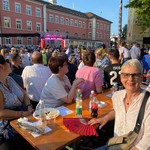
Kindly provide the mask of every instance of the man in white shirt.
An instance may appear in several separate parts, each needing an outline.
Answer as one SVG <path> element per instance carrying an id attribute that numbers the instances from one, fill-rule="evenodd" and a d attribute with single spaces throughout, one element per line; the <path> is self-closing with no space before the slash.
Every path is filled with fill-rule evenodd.
<path id="1" fill-rule="evenodd" d="M 25 51 L 25 49 L 21 49 L 20 51 L 21 61 L 21 65 L 24 69 L 26 66 L 30 66 L 31 64 L 31 63 L 28 56 Z"/>
<path id="2" fill-rule="evenodd" d="M 126 43 L 124 42 L 122 42 L 120 47 L 119 50 L 119 59 L 121 63 L 123 63 L 130 59 L 131 59 L 131 55 L 130 50 L 126 48 Z"/>
<path id="3" fill-rule="evenodd" d="M 138 44 L 135 42 L 130 50 L 132 60 L 133 59 L 140 59 L 141 52 L 139 46 L 138 48 Z"/>
<path id="4" fill-rule="evenodd" d="M 32 61 L 33 65 L 31 66 L 26 66 L 23 71 L 22 74 L 22 76 L 24 84 L 24 88 L 25 88 L 28 95 L 30 99 L 31 103 L 32 104 L 34 109 L 35 109 L 40 99 L 40 96 L 44 86 L 47 80 L 51 75 L 52 74 L 50 68 L 46 66 L 43 65 L 42 53 L 41 53 L 37 51 L 32 54 Z"/>

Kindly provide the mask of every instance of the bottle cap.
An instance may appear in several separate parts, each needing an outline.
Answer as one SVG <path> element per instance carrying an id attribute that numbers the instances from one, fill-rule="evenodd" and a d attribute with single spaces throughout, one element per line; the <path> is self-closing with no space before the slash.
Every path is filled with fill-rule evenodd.
<path id="1" fill-rule="evenodd" d="M 77 92 L 80 93 L 81 91 L 81 89 L 77 89 Z"/>
<path id="2" fill-rule="evenodd" d="M 91 90 L 91 94 L 94 94 L 94 90 Z"/>
<path id="3" fill-rule="evenodd" d="M 95 98 L 97 95 L 95 92 L 94 94 Z"/>

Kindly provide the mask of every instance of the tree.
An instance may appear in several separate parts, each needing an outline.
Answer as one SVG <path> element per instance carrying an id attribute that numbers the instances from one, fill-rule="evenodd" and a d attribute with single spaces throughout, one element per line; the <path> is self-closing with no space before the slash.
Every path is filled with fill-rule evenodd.
<path id="1" fill-rule="evenodd" d="M 146 31 L 148 27 L 149 29 L 150 27 L 150 7 L 149 9 L 150 4 L 150 0 L 132 0 L 124 7 L 128 8 L 132 8 L 136 9 L 137 20 L 136 21 L 137 25 L 141 27 L 142 32 Z"/>
<path id="2" fill-rule="evenodd" d="M 127 24 L 123 27 L 122 32 L 122 39 L 125 40 L 126 40 L 127 34 Z"/>

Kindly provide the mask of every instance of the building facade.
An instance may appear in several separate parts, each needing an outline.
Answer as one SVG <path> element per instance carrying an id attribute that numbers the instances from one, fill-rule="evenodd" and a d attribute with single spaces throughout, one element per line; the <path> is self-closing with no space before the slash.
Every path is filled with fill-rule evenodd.
<path id="1" fill-rule="evenodd" d="M 136 22 L 137 19 L 135 10 L 137 9 L 129 8 L 128 15 L 128 20 L 127 35 L 127 43 L 129 43 L 129 44 L 134 42 L 138 42 L 140 44 L 144 44 L 143 39 L 143 38 L 147 38 L 149 37 L 150 39 L 150 28 L 148 29 L 144 32 L 142 32 L 140 26 L 137 25 Z"/>
<path id="2" fill-rule="evenodd" d="M 1 0 L 0 3 L 0 45 L 39 45 L 41 38 L 45 40 L 46 45 L 54 45 L 58 46 L 62 44 L 64 40 L 68 47 L 68 45 L 80 46 L 78 45 L 90 46 L 92 47 L 99 43 L 103 43 L 109 46 L 110 40 L 110 34 L 111 22 L 94 14 L 90 12 L 84 13 L 64 7 L 57 5 L 57 1 L 54 1 L 55 5 L 45 1 L 39 0 Z"/>

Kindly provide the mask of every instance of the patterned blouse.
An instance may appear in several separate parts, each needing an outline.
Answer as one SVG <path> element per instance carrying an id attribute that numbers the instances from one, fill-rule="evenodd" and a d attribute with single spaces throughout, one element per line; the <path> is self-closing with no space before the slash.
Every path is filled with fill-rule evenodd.
<path id="1" fill-rule="evenodd" d="M 22 103 L 24 98 L 24 94 L 13 79 L 12 78 L 8 76 L 6 79 L 7 82 L 9 86 L 9 88 L 7 88 L 4 84 L 0 82 L 0 89 L 2 92 L 4 96 L 4 100 L 3 98 L 4 104 L 4 109 L 14 109 L 20 106 L 22 106 Z M 9 125 L 5 130 L 4 127 L 8 124 L 8 120 L 6 120 L 0 119 L 0 135 L 4 135 L 4 138 L 9 139 L 9 133 L 7 132 L 14 132 L 13 130 L 9 131 L 11 130 L 7 129 L 11 127 Z"/>

